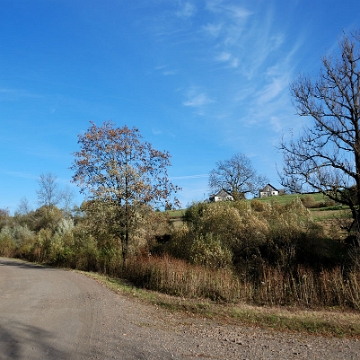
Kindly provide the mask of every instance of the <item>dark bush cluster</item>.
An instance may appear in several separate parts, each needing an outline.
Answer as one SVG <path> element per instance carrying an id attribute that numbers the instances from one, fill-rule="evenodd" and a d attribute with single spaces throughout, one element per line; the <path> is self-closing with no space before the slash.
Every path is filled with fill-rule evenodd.
<path id="1" fill-rule="evenodd" d="M 251 202 L 245 201 L 206 204 L 202 203 L 194 204 L 185 212 L 183 228 L 174 230 L 171 239 L 166 245 L 166 251 L 171 255 L 197 265 L 202 265 L 214 268 L 230 268 L 243 278 L 263 281 L 262 270 L 263 264 L 283 269 L 289 271 L 300 264 L 313 269 L 331 265 L 339 265 L 339 259 L 327 249 L 335 244 L 323 245 L 331 240 L 325 239 L 322 228 L 315 223 L 310 213 L 299 199 L 285 205 L 280 205 L 275 202 L 271 203 L 266 203 L 256 200 Z M 337 250 L 341 250 L 338 245 Z"/>

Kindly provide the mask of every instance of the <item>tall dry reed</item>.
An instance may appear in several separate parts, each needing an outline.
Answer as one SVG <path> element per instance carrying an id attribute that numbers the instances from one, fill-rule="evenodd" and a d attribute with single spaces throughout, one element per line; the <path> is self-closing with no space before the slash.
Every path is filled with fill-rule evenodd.
<path id="1" fill-rule="evenodd" d="M 189 264 L 184 261 L 166 256 L 161 257 L 135 257 L 127 261 L 125 277 L 137 286 L 178 296 L 197 298 L 209 298 L 213 300 L 232 302 L 244 301 L 251 304 L 278 306 L 288 305 L 304 307 L 331 307 L 336 306 L 360 309 L 360 273 L 351 272 L 345 275 L 340 268 L 336 268 L 318 273 L 299 265 L 295 270 L 285 272 L 279 268 L 263 265 L 263 281 L 251 282 L 241 281 L 234 273 L 227 269 L 213 269 Z"/>

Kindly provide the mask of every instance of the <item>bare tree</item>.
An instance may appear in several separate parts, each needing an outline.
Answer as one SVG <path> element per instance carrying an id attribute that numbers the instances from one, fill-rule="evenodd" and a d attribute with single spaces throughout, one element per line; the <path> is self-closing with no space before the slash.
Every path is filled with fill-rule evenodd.
<path id="1" fill-rule="evenodd" d="M 106 122 L 99 128 L 93 123 L 85 134 L 79 135 L 78 139 L 81 149 L 75 153 L 75 160 L 71 168 L 75 173 L 72 180 L 80 186 L 82 192 L 88 194 L 90 200 L 99 201 L 112 208 L 115 213 L 114 220 L 117 226 L 112 226 L 116 233 L 115 235 L 119 238 L 122 251 L 122 259 L 124 264 L 128 251 L 129 240 L 135 227 L 139 207 L 150 205 L 154 206 L 163 205 L 169 207 L 172 202 L 177 203 L 177 199 L 172 197 L 172 193 L 180 190 L 169 181 L 166 168 L 170 166 L 170 156 L 168 152 L 163 152 L 153 149 L 150 143 L 142 141 L 142 137 L 138 129 L 125 126 L 121 128 L 115 128 L 113 122 Z"/>
<path id="2" fill-rule="evenodd" d="M 16 213 L 20 215 L 24 215 L 28 214 L 31 210 L 31 207 L 27 198 L 25 197 L 24 197 L 20 199 L 20 202 L 17 208 Z"/>
<path id="3" fill-rule="evenodd" d="M 230 192 L 234 198 L 236 200 L 245 198 L 246 194 L 249 193 L 256 195 L 260 188 L 264 187 L 268 181 L 265 176 L 258 175 L 256 171 L 251 164 L 250 159 L 243 154 L 236 154 L 229 159 L 222 161 L 218 161 L 215 168 L 210 172 L 209 181 L 209 187 L 214 192 L 224 189 Z"/>
<path id="4" fill-rule="evenodd" d="M 45 174 L 41 174 L 38 180 L 39 188 L 37 191 L 38 201 L 39 205 L 42 206 L 44 205 L 48 207 L 56 206 L 61 202 L 62 198 L 62 193 L 57 183 L 57 177 L 53 174 L 49 172 Z"/>
<path id="5" fill-rule="evenodd" d="M 71 215 L 71 210 L 74 204 L 73 203 L 75 195 L 71 188 L 68 185 L 61 190 L 61 195 L 62 199 L 61 201 L 64 214 L 68 216 L 70 213 Z"/>
<path id="6" fill-rule="evenodd" d="M 360 228 L 359 208 L 360 198 L 360 96 L 360 73 L 359 64 L 360 56 L 359 47 L 360 33 L 356 31 L 348 36 L 344 33 L 339 43 L 340 53 L 335 57 L 327 56 L 322 59 L 322 68 L 319 75 L 314 81 L 305 76 L 300 76 L 291 86 L 291 92 L 298 115 L 311 117 L 314 122 L 313 127 L 305 127 L 303 133 L 296 139 L 292 138 L 289 142 L 283 140 L 280 147 L 283 153 L 284 161 L 283 171 L 280 175 L 282 185 L 294 192 L 300 192 L 304 189 L 321 192 L 337 202 L 349 206 L 354 220 L 352 226 L 359 240 Z"/>

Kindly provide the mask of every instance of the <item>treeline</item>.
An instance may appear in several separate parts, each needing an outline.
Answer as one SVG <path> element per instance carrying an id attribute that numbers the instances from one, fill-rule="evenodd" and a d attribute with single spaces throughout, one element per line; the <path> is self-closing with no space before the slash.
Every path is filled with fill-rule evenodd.
<path id="1" fill-rule="evenodd" d="M 173 227 L 165 212 L 154 211 L 149 207 L 138 207 L 134 213 L 138 223 L 131 236 L 126 261 L 122 261 L 121 243 L 110 226 L 116 226 L 116 220 L 109 204 L 93 201 L 85 203 L 75 212 L 64 212 L 54 206 L 43 206 L 35 211 L 11 216 L 4 210 L 0 216 L 0 252 L 2 256 L 17 257 L 33 261 L 88 271 L 95 271 L 112 276 L 121 277 L 131 281 L 134 285 L 170 294 L 191 297 L 206 297 L 219 301 L 233 302 L 244 301 L 257 304 L 314 306 L 342 306 L 358 309 L 360 305 L 360 258 L 357 249 L 346 244 L 342 241 L 325 236 L 323 229 L 314 219 L 299 199 L 284 205 L 254 200 L 216 203 L 195 203 L 186 210 L 182 226 Z"/>
<path id="2" fill-rule="evenodd" d="M 16 213 L 12 216 L 5 210 L 0 211 L 0 254 L 9 257 L 14 257 L 47 264 L 89 271 L 96 271 L 113 276 L 119 275 L 122 261 L 122 254 L 121 241 L 114 234 L 114 227 L 119 227 L 116 217 L 111 206 L 100 201 L 83 202 L 81 207 L 71 212 L 62 210 L 53 205 L 44 205 L 36 210 L 23 214 Z M 133 238 L 129 248 L 129 255 L 138 255 L 148 249 L 148 241 L 154 232 L 153 226 L 158 226 L 166 220 L 156 212 L 144 207 L 143 209 L 138 208 L 137 214 L 138 220 L 138 229 L 132 234 Z M 155 218 L 161 219 L 155 225 Z"/>

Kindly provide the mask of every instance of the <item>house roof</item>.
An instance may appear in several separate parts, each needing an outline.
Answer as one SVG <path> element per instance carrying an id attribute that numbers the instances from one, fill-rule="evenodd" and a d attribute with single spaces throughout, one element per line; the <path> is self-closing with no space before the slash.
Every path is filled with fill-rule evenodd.
<path id="1" fill-rule="evenodd" d="M 213 196 L 232 196 L 230 192 L 226 191 L 225 189 L 221 189 L 218 193 Z"/>
<path id="2" fill-rule="evenodd" d="M 226 198 L 226 197 L 230 196 L 232 199 L 233 197 L 230 192 L 226 191 L 225 189 L 221 189 L 220 191 L 215 194 L 210 195 L 210 200 L 215 198 L 216 197 Z"/>
<path id="3" fill-rule="evenodd" d="M 263 192 L 275 190 L 273 191 L 279 191 L 270 184 L 268 184 L 261 190 L 259 191 Z"/>

